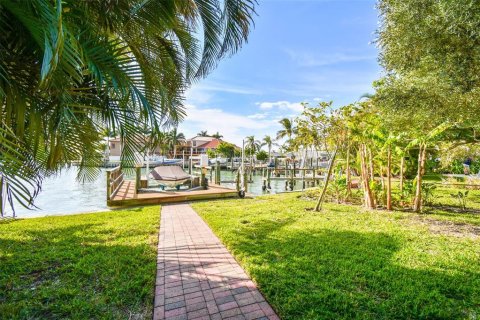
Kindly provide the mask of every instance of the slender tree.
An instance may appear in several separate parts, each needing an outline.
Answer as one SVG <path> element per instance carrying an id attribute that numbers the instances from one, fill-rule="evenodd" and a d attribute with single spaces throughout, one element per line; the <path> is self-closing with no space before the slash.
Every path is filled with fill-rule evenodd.
<path id="1" fill-rule="evenodd" d="M 276 145 L 277 145 L 273 139 L 269 135 L 265 135 L 263 139 L 262 138 L 262 142 L 261 146 L 266 146 L 268 150 L 268 158 L 270 162 L 271 160 L 271 155 L 272 147 Z"/>

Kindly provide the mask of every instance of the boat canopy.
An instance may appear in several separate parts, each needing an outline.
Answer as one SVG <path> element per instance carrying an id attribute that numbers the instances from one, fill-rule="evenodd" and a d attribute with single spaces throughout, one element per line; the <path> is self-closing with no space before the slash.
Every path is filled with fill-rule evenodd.
<path id="1" fill-rule="evenodd" d="M 185 172 L 180 166 L 158 166 L 153 169 L 150 173 L 150 177 L 155 180 L 162 181 L 184 181 L 190 179 L 190 175 Z"/>

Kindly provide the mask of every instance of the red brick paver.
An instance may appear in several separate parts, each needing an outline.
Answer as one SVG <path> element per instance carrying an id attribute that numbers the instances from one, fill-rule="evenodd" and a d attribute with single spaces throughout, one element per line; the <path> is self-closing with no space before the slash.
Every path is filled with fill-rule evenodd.
<path id="1" fill-rule="evenodd" d="M 158 250 L 157 273 L 153 319 L 254 319 L 271 320 L 279 318 L 243 270 L 206 224 L 188 204 L 173 204 L 162 206 L 161 221 Z"/>

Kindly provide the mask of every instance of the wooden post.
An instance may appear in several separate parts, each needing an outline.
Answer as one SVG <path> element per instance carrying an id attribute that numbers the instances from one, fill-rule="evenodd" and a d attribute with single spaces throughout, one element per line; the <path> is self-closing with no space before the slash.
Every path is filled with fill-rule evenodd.
<path id="1" fill-rule="evenodd" d="M 244 174 L 244 182 L 245 194 L 248 190 L 248 183 L 247 176 L 248 178 L 246 171 Z"/>
<path id="2" fill-rule="evenodd" d="M 268 167 L 267 169 L 267 188 L 270 189 L 271 189 L 271 171 Z"/>
<path id="3" fill-rule="evenodd" d="M 107 171 L 106 182 L 107 189 L 106 194 L 107 201 L 110 200 L 111 192 L 111 188 L 110 184 L 111 178 L 111 172 L 109 171 Z"/>
<path id="4" fill-rule="evenodd" d="M 135 189 L 135 193 L 137 194 L 140 187 L 141 181 L 141 168 L 142 167 L 138 166 L 136 168 L 136 178 Z M 146 173 L 147 175 L 149 174 L 147 173 Z M 148 180 L 148 177 L 147 178 Z"/>
<path id="5" fill-rule="evenodd" d="M 240 191 L 240 172 L 238 169 L 237 172 L 236 177 L 237 175 L 236 182 L 236 190 L 239 191 Z"/>
<path id="6" fill-rule="evenodd" d="M 200 184 L 203 188 L 204 189 L 206 190 L 207 189 L 206 182 L 206 176 L 205 171 L 202 167 L 201 173 L 201 177 L 200 178 L 201 180 Z"/>
<path id="7" fill-rule="evenodd" d="M 305 175 L 306 171 L 304 170 L 302 170 L 302 190 L 306 189 L 305 188 Z"/>
<path id="8" fill-rule="evenodd" d="M 292 169 L 291 172 L 290 188 L 290 191 L 293 191 L 294 187 L 294 185 L 295 169 Z"/>
<path id="9" fill-rule="evenodd" d="M 216 163 L 215 172 L 215 183 L 218 185 L 222 184 L 221 183 L 221 175 L 219 162 L 217 159 Z"/>

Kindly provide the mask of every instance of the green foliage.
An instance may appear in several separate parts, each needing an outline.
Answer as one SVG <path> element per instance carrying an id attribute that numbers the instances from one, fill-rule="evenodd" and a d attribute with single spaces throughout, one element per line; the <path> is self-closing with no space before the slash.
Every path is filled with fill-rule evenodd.
<path id="1" fill-rule="evenodd" d="M 230 158 L 235 155 L 236 150 L 237 152 L 237 147 L 233 144 L 223 141 L 222 140 L 216 149 L 218 153 L 225 157 Z"/>
<path id="2" fill-rule="evenodd" d="M 467 199 L 469 192 L 468 190 L 464 191 L 459 191 L 456 193 L 452 193 L 450 194 L 452 198 L 455 198 L 458 202 L 463 212 L 464 211 L 467 209 L 466 203 L 467 205 Z"/>
<path id="3" fill-rule="evenodd" d="M 435 198 L 435 191 L 437 188 L 436 184 L 432 183 L 422 182 L 422 200 L 425 205 L 432 205 Z"/>
<path id="4" fill-rule="evenodd" d="M 344 202 L 347 196 L 347 191 L 346 178 L 336 178 L 330 182 L 328 186 L 328 190 L 329 194 L 333 197 L 334 201 L 338 203 Z"/>
<path id="5" fill-rule="evenodd" d="M 207 75 L 221 59 L 238 51 L 247 38 L 251 28 L 256 4 L 256 0 L 222 0 L 161 1 L 126 0 L 106 1 L 56 1 L 34 0 L 29 1 L 1 0 L 0 5 L 0 174 L 4 180 L 9 201 L 15 198 L 24 206 L 30 206 L 40 189 L 44 177 L 52 174 L 75 161 L 80 161 L 79 180 L 90 178 L 99 171 L 92 169 L 102 161 L 101 135 L 105 127 L 122 137 L 122 160 L 124 165 L 134 165 L 136 152 L 142 152 L 139 142 L 147 129 L 155 137 L 163 129 L 178 125 L 184 116 L 183 94 L 191 83 Z"/>
<path id="6" fill-rule="evenodd" d="M 267 152 L 263 150 L 261 150 L 256 153 L 256 159 L 260 161 L 264 161 L 268 160 L 269 156 Z"/>
<path id="7" fill-rule="evenodd" d="M 299 199 L 294 193 L 250 199 L 193 203 L 195 208 L 244 267 L 282 319 L 454 319 L 473 318 L 480 313 L 478 298 L 480 294 L 480 268 L 477 254 L 480 250 L 479 238 L 471 230 L 480 224 L 479 215 L 445 215 L 435 211 L 427 216 L 410 213 L 375 211 L 364 211 L 359 207 L 325 203 L 322 213 L 306 212 L 304 208 L 313 206 L 315 202 Z M 467 224 L 465 228 L 455 224 Z"/>
<path id="8" fill-rule="evenodd" d="M 260 150 L 261 146 L 261 142 L 255 139 L 254 135 L 246 137 L 245 144 L 245 151 L 246 155 L 252 156 L 254 155 Z"/>
<path id="9" fill-rule="evenodd" d="M 206 153 L 207 154 L 209 158 L 216 158 L 217 156 L 217 152 L 211 149 L 208 149 Z"/>
<path id="10" fill-rule="evenodd" d="M 0 259 L 1 263 L 0 280 L 0 318 L 5 319 L 127 319 L 133 316 L 144 319 L 152 317 L 154 288 L 155 284 L 157 247 L 159 220 L 159 206 L 87 214 L 6 221 L 0 222 Z"/>

